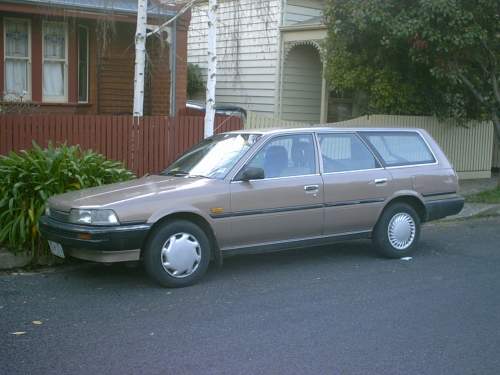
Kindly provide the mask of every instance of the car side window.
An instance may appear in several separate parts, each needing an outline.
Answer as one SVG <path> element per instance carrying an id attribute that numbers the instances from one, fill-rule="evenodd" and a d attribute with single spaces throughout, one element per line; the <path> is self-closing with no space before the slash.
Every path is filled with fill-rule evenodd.
<path id="1" fill-rule="evenodd" d="M 433 163 L 436 161 L 428 147 L 422 138 L 417 132 L 403 131 L 393 131 L 391 132 L 360 132 L 364 138 L 378 153 L 383 161 L 388 166 L 399 166 L 415 164 L 424 164 Z"/>
<path id="2" fill-rule="evenodd" d="M 297 134 L 277 137 L 268 142 L 252 159 L 247 166 L 261 168 L 264 170 L 265 178 L 287 177 L 314 174 L 316 173 L 316 162 L 314 142 L 312 134 Z"/>
<path id="3" fill-rule="evenodd" d="M 323 163 L 323 169 L 325 173 L 371 169 L 381 167 L 372 154 L 356 134 L 340 133 L 327 133 L 318 135 Z"/>

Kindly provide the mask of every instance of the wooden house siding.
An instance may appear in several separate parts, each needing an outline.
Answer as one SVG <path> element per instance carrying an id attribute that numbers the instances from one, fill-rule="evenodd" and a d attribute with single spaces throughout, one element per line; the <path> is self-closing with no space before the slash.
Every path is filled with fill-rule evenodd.
<path id="1" fill-rule="evenodd" d="M 286 121 L 297 121 L 311 123 L 320 123 L 321 101 L 322 77 L 322 64 L 317 49 L 310 45 L 298 45 L 289 52 L 284 62 L 282 93 L 282 99 L 281 118 Z"/>
<path id="2" fill-rule="evenodd" d="M 134 40 L 134 31 L 132 25 L 117 24 L 116 29 L 116 34 L 122 36 L 118 39 L 113 41 L 101 54 L 98 70 L 98 86 L 99 112 L 103 114 L 124 113 L 130 113 L 133 106 L 133 86 L 134 68 L 135 50 L 130 45 L 130 41 Z"/>
<path id="3" fill-rule="evenodd" d="M 221 104 L 235 104 L 262 113 L 273 114 L 275 110 L 279 46 L 278 42 L 279 38 L 280 0 L 263 1 L 242 0 L 238 1 L 231 0 L 220 3 L 218 13 L 218 32 L 217 49 L 218 57 L 216 101 Z M 206 73 L 207 3 L 201 3 L 193 8 L 188 40 L 188 62 L 199 65 Z"/>

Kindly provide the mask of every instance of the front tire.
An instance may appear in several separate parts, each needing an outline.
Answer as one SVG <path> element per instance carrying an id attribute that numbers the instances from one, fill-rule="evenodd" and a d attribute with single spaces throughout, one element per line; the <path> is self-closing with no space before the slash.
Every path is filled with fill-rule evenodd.
<path id="1" fill-rule="evenodd" d="M 399 258 L 409 256 L 417 249 L 420 235 L 420 218 L 414 209 L 410 205 L 403 203 L 395 203 L 386 208 L 383 212 L 373 232 L 373 244 L 381 255 L 391 258 Z"/>
<path id="2" fill-rule="evenodd" d="M 210 243 L 207 236 L 203 230 L 193 223 L 185 220 L 177 220 L 165 224 L 155 229 L 145 248 L 143 260 L 146 270 L 150 277 L 161 285 L 167 287 L 182 287 L 191 285 L 199 281 L 206 272 L 210 259 Z"/>

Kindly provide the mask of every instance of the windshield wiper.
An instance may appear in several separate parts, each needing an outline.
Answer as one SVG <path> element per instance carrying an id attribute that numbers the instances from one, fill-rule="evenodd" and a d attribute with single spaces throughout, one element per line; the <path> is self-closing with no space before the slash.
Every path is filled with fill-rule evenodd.
<path id="1" fill-rule="evenodd" d="M 189 172 L 184 171 L 180 170 L 177 170 L 173 171 L 163 172 L 162 175 L 180 176 L 184 176 L 189 175 Z"/>

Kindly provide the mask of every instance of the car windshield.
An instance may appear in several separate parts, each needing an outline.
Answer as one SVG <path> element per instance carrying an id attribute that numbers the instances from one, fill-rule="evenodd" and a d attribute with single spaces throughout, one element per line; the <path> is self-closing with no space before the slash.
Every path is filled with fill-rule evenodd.
<path id="1" fill-rule="evenodd" d="M 169 166 L 161 175 L 187 176 L 199 176 L 218 179 L 224 178 L 229 171 L 248 150 L 260 137 L 260 134 L 246 134 L 231 133 L 216 135 L 206 139 L 189 150 Z"/>

